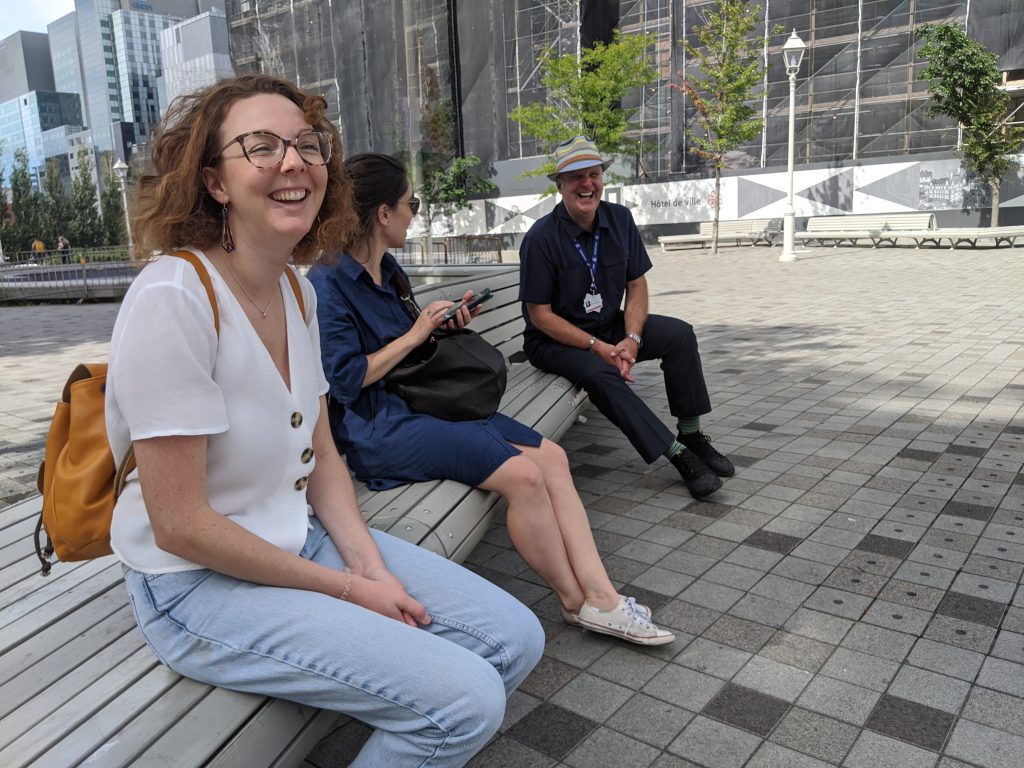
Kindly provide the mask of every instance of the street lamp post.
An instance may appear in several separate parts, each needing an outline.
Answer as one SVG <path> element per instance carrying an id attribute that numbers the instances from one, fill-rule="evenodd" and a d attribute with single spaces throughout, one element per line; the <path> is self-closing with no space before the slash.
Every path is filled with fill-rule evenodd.
<path id="1" fill-rule="evenodd" d="M 788 161 L 787 174 L 788 192 L 783 225 L 783 249 L 778 261 L 785 262 L 797 261 L 797 256 L 794 249 L 795 216 L 794 197 L 794 139 L 796 78 L 806 48 L 805 44 L 794 29 L 791 35 L 782 48 L 786 72 L 789 78 L 790 93 L 789 98 L 788 131 Z"/>
<path id="2" fill-rule="evenodd" d="M 124 214 L 129 255 L 133 248 L 133 244 L 132 235 L 127 205 L 127 197 L 126 193 L 127 177 L 129 171 L 129 167 L 121 158 L 112 167 L 119 180 Z"/>

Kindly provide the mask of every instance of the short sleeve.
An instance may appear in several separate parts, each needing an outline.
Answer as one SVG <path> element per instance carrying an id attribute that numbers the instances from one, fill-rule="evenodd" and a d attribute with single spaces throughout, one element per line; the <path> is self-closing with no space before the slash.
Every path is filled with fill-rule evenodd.
<path id="1" fill-rule="evenodd" d="M 553 258 L 548 252 L 549 238 L 541 237 L 531 232 L 526 235 L 520 249 L 520 284 L 519 297 L 520 301 L 531 304 L 548 305 L 554 302 L 556 278 Z"/>
<path id="2" fill-rule="evenodd" d="M 313 285 L 316 290 L 317 299 L 314 321 L 319 323 L 318 345 L 323 365 L 322 369 L 331 396 L 347 407 L 352 404 L 360 397 L 368 365 L 367 357 L 362 348 L 357 325 L 352 315 L 353 309 L 342 292 L 338 290 L 328 270 L 317 270 L 311 273 Z"/>
<path id="3" fill-rule="evenodd" d="M 129 312 L 119 319 L 112 342 L 109 375 L 113 385 L 118 408 L 127 424 L 132 441 L 160 436 L 215 434 L 228 430 L 228 420 L 223 396 L 212 376 L 217 354 L 217 334 L 208 300 L 195 294 L 179 282 L 162 281 L 148 284 L 135 294 Z"/>
<path id="4" fill-rule="evenodd" d="M 627 210 L 626 215 L 628 219 L 628 243 L 627 252 L 629 256 L 628 260 L 626 278 L 628 282 L 643 276 L 653 266 L 639 231 L 631 215 Z"/>

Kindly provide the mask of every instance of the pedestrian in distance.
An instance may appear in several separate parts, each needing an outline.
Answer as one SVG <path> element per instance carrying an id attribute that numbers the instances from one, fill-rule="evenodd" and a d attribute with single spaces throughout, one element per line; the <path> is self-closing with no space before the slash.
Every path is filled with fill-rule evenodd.
<path id="1" fill-rule="evenodd" d="M 57 248 L 62 264 L 66 264 L 70 263 L 71 249 L 70 243 L 64 235 L 60 235 L 58 238 Z"/>
<path id="2" fill-rule="evenodd" d="M 584 507 L 574 485 L 564 450 L 529 427 L 499 412 L 483 420 L 451 421 L 412 411 L 399 395 L 387 389 L 385 376 L 443 325 L 453 329 L 467 326 L 475 314 L 462 305 L 448 323 L 444 315 L 455 303 L 438 299 L 423 307 L 415 321 L 403 308 L 403 296 L 414 297 L 408 277 L 389 250 L 402 247 L 419 204 L 401 161 L 381 154 L 358 154 L 346 160 L 345 166 L 352 183 L 360 226 L 344 244 L 343 252 L 318 264 L 309 274 L 316 291 L 324 368 L 336 406 L 331 413 L 335 439 L 358 477 L 376 490 L 426 480 L 451 479 L 500 494 L 508 502 L 507 521 L 509 534 L 520 556 L 555 590 L 565 622 L 645 646 L 671 643 L 675 635 L 652 624 L 650 609 L 616 592 L 601 560 Z M 467 290 L 461 303 L 469 302 L 474 294 Z"/>
<path id="3" fill-rule="evenodd" d="M 516 599 L 455 563 L 380 531 L 369 531 L 359 510 L 350 475 L 335 447 L 328 421 L 315 295 L 309 282 L 294 273 L 288 261 L 307 262 L 334 243 L 345 240 L 356 225 L 338 132 L 325 114 L 325 101 L 273 76 L 253 75 L 228 79 L 174 101 L 152 145 L 154 175 L 142 182 L 132 227 L 138 254 L 188 251 L 205 267 L 212 285 L 219 322 L 197 268 L 185 259 L 163 254 L 139 272 L 124 300 L 113 331 L 106 394 L 107 433 L 115 457 L 134 447 L 137 464 L 115 506 L 110 542 L 121 562 L 138 625 L 150 646 L 171 669 L 201 682 L 348 714 L 375 728 L 351 766 L 462 766 L 486 744 L 502 722 L 507 697 L 539 661 L 544 635 L 534 614 Z"/>
<path id="4" fill-rule="evenodd" d="M 524 348 L 529 360 L 540 369 L 560 374 L 583 387 L 598 410 L 622 431 L 648 464 L 664 456 L 674 465 L 692 496 L 699 499 L 714 493 L 735 470 L 730 460 L 714 448 L 700 427 L 700 417 L 712 410 L 692 325 L 675 318 L 649 314 L 648 288 L 645 275 L 652 265 L 630 211 L 622 205 L 602 201 L 603 173 L 609 164 L 588 137 L 580 135 L 561 144 L 554 150 L 555 170 L 549 177 L 555 183 L 562 200 L 530 228 L 520 247 L 520 294 L 526 326 Z M 631 387 L 633 367 L 638 361 L 660 359 L 670 411 L 677 421 L 676 435 L 670 431 Z"/>
<path id="5" fill-rule="evenodd" d="M 41 254 L 46 251 L 46 245 L 39 237 L 34 238 L 31 244 L 31 249 L 33 253 L 37 254 Z"/>

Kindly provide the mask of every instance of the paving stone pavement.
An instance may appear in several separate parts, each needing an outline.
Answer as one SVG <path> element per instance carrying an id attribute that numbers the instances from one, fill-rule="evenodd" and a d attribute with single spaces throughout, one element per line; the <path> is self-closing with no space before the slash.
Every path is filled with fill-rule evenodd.
<path id="1" fill-rule="evenodd" d="M 1024 250 L 807 249 L 796 264 L 777 263 L 778 249 L 731 248 L 716 258 L 698 250 L 663 255 L 655 248 L 650 284 L 652 311 L 680 316 L 696 326 L 714 409 L 702 425 L 739 468 L 736 476 L 705 502 L 692 501 L 665 460 L 645 466 L 621 435 L 591 407 L 563 440 L 610 574 L 621 590 L 652 606 L 658 623 L 678 633 L 674 644 L 647 650 L 562 625 L 554 596 L 512 550 L 503 520 L 493 527 L 466 564 L 532 606 L 544 623 L 548 648 L 539 666 L 512 697 L 500 735 L 470 765 L 482 767 L 822 768 L 1020 768 L 1024 763 L 1024 391 Z M 30 493 L 53 400 L 74 361 L 103 358 L 116 306 L 0 307 L 0 508 Z M 350 759 L 367 735 L 365 726 L 350 722 L 325 739 L 307 758 L 306 768 L 336 767 Z M 671 425 L 656 365 L 637 366 L 637 386 Z"/>

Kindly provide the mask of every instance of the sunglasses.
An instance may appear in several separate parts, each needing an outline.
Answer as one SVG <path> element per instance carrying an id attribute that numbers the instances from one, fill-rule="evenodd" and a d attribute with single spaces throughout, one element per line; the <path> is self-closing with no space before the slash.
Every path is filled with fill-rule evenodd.
<path id="1" fill-rule="evenodd" d="M 421 200 L 417 196 L 413 196 L 406 202 L 409 204 L 411 212 L 413 216 L 417 215 L 421 205 Z"/>

